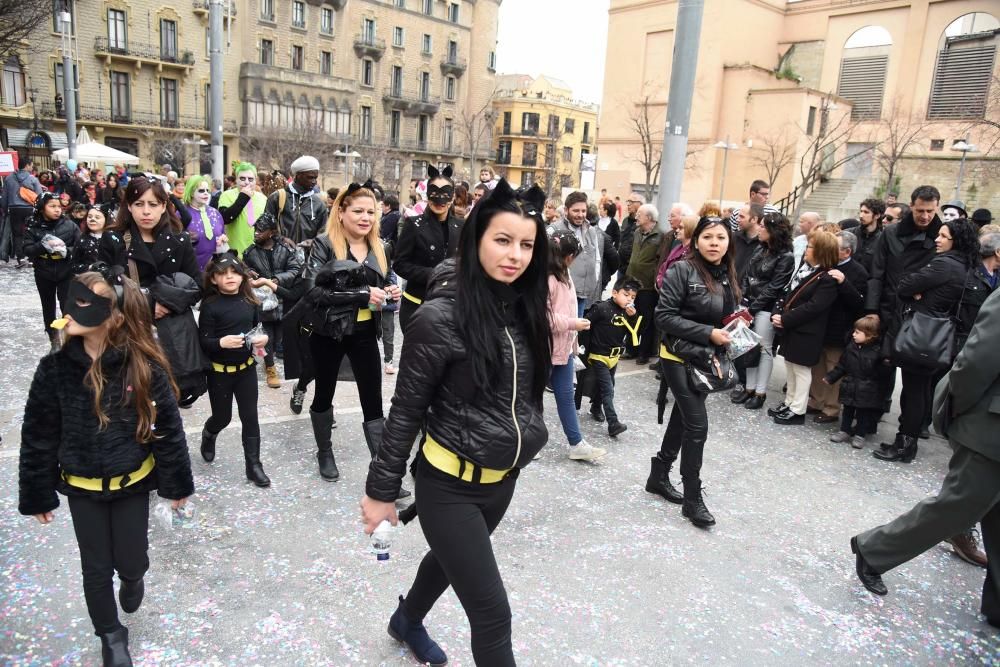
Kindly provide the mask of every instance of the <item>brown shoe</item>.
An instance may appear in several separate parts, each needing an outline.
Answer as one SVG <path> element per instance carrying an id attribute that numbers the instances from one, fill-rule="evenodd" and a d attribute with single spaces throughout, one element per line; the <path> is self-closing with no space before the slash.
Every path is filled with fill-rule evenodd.
<path id="1" fill-rule="evenodd" d="M 978 541 L 975 535 L 975 529 L 971 529 L 964 533 L 956 535 L 948 539 L 947 542 L 952 545 L 954 553 L 959 557 L 969 563 L 985 568 L 987 567 L 987 557 L 985 553 L 979 549 Z"/>
<path id="2" fill-rule="evenodd" d="M 816 415 L 812 420 L 816 423 L 825 424 L 839 421 L 839 416 L 833 415 L 829 415 L 821 413 Z"/>
<path id="3" fill-rule="evenodd" d="M 281 382 L 275 366 L 270 366 L 265 368 L 266 376 L 266 383 L 269 388 L 280 388 Z"/>

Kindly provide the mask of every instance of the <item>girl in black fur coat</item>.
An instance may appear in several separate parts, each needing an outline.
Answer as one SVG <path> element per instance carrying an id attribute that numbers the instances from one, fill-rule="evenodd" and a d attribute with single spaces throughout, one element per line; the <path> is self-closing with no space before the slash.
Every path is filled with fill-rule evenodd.
<path id="1" fill-rule="evenodd" d="M 138 610 L 144 595 L 143 577 L 149 565 L 147 537 L 150 491 L 155 490 L 179 509 L 194 491 L 190 461 L 176 398 L 177 390 L 160 347 L 153 338 L 149 304 L 137 285 L 105 265 L 100 272 L 86 272 L 76 277 L 69 286 L 65 317 L 54 324 L 65 329 L 68 339 L 60 351 L 40 359 L 25 407 L 19 463 L 19 511 L 48 525 L 60 503 L 57 492 L 66 495 L 81 555 L 84 595 L 96 634 L 101 638 L 104 666 L 133 665 L 128 650 L 128 630 L 119 622 L 112 577 L 116 569 L 121 582 L 118 600 L 127 614 Z"/>

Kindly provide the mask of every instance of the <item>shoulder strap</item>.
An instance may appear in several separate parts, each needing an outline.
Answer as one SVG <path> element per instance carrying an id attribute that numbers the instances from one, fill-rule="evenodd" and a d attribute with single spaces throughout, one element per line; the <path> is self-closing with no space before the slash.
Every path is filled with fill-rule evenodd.
<path id="1" fill-rule="evenodd" d="M 126 230 L 122 236 L 125 246 L 125 253 L 127 260 L 128 273 L 131 280 L 132 280 L 138 285 L 140 281 L 137 266 L 135 261 L 128 257 L 131 246 L 132 236 L 130 230 Z"/>
<path id="2" fill-rule="evenodd" d="M 788 310 L 802 291 L 809 285 L 820 278 L 821 276 L 826 274 L 828 270 L 822 270 L 824 271 L 817 272 L 812 276 L 803 284 L 797 287 L 792 295 L 785 304 L 785 310 Z"/>

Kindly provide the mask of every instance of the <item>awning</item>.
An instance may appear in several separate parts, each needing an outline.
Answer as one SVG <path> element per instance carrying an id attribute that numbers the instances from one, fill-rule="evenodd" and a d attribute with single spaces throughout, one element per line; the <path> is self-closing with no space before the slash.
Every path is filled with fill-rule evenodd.
<path id="1" fill-rule="evenodd" d="M 7 129 L 8 141 L 11 147 L 30 147 L 29 138 L 36 134 L 33 129 L 11 128 Z M 43 135 L 48 138 L 48 148 L 53 151 L 64 148 L 68 145 L 66 134 L 61 132 L 38 130 L 37 135 Z M 43 146 L 35 146 L 41 148 L 45 148 L 44 144 Z"/>

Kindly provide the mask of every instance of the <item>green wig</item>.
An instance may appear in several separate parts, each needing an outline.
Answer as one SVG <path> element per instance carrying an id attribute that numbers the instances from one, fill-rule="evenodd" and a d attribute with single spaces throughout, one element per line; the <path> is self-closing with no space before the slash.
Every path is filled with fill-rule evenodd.
<path id="1" fill-rule="evenodd" d="M 257 174 L 257 169 L 252 163 L 235 161 L 232 164 L 232 174 L 235 178 L 240 173 L 248 171 L 252 172 L 256 178 Z"/>
<path id="2" fill-rule="evenodd" d="M 190 206 L 194 195 L 199 186 L 203 183 L 208 183 L 211 190 L 211 178 L 207 175 L 194 175 L 187 179 L 182 200 L 185 205 Z"/>

